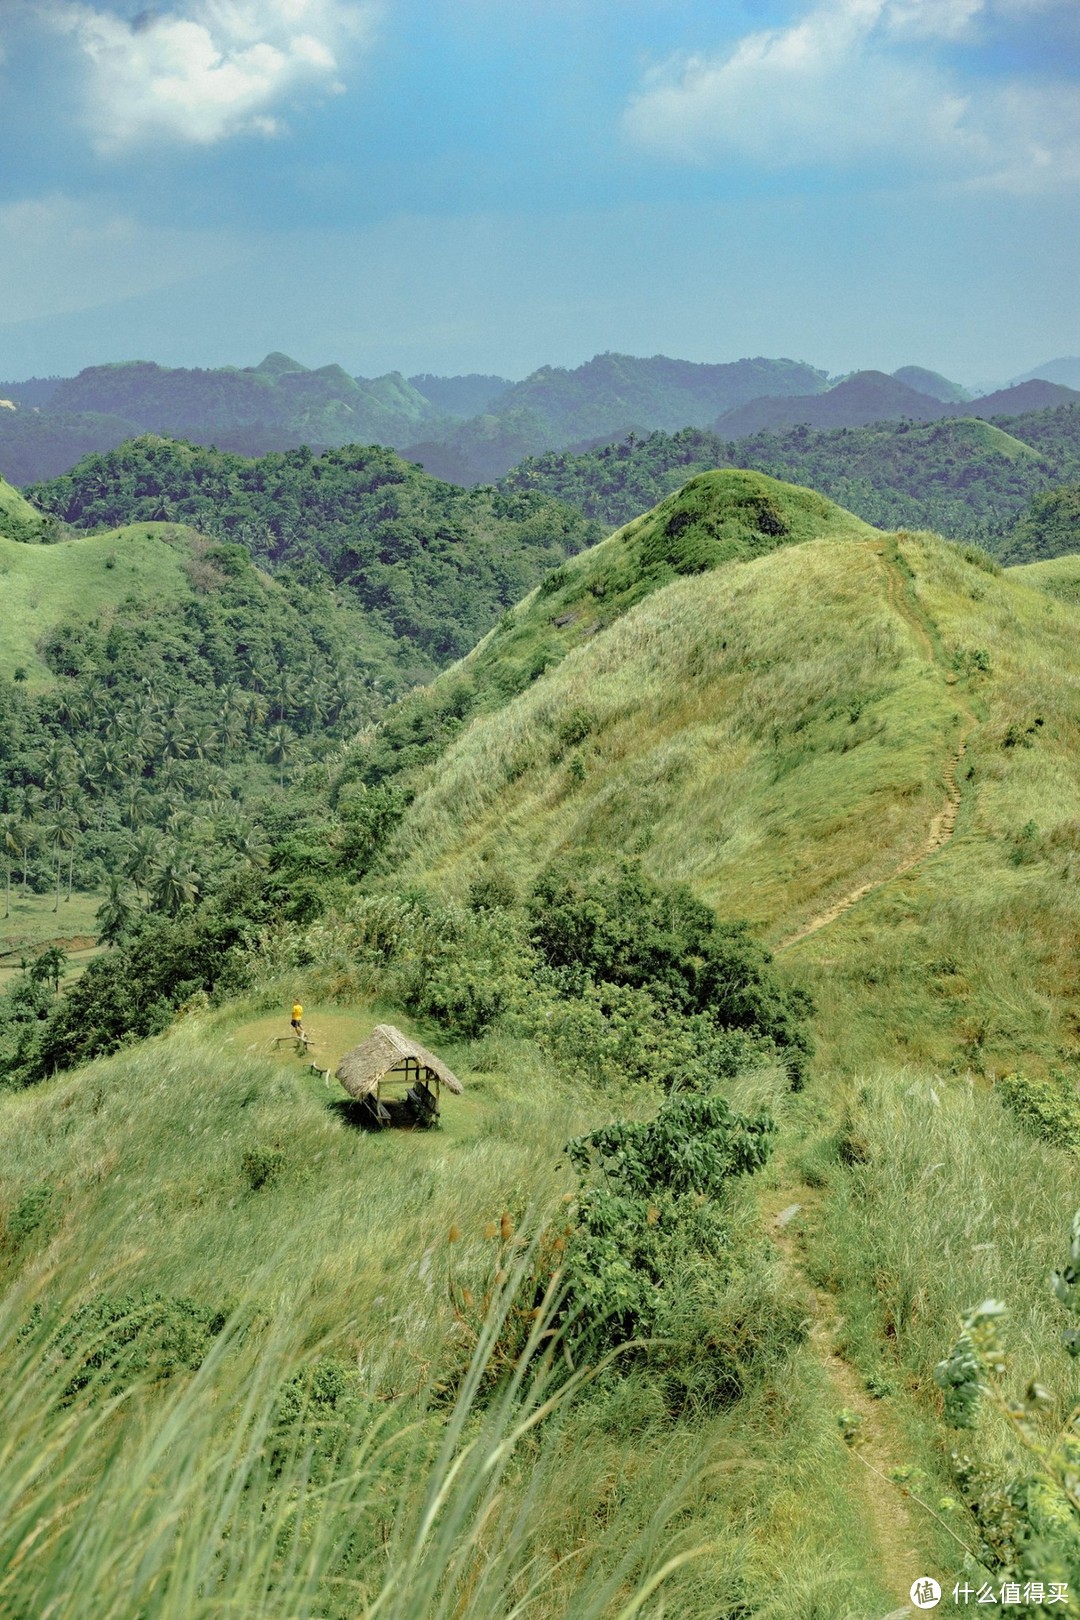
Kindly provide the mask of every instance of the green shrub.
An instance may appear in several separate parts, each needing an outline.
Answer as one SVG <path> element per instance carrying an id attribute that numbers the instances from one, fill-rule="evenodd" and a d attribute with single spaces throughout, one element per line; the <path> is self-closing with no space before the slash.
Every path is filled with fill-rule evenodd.
<path id="1" fill-rule="evenodd" d="M 769 1039 L 781 1053 L 796 1086 L 803 1082 L 812 1046 L 806 1020 L 813 1007 L 805 991 L 783 986 L 773 973 L 770 953 L 752 936 L 746 923 L 723 923 L 684 885 L 661 886 L 646 877 L 638 863 L 626 862 L 614 876 L 569 864 L 549 868 L 537 881 L 529 903 L 533 946 L 568 988 L 581 993 L 587 981 L 647 991 L 658 1006 L 675 1015 L 706 1014 L 717 1027 L 740 1030 Z"/>
<path id="2" fill-rule="evenodd" d="M 780 1297 L 756 1260 L 742 1253 L 732 1239 L 725 1195 L 729 1181 L 760 1168 L 770 1153 L 775 1126 L 769 1115 L 740 1116 L 719 1097 L 684 1096 L 668 1098 L 653 1121 L 620 1121 L 569 1142 L 566 1152 L 584 1182 L 565 1252 L 566 1330 L 579 1355 L 592 1355 L 639 1340 L 658 1341 L 642 1349 L 664 1382 L 669 1410 L 676 1414 L 689 1405 L 711 1408 L 739 1397 L 753 1371 L 801 1333 L 795 1302 Z"/>
<path id="3" fill-rule="evenodd" d="M 54 1196 L 52 1187 L 45 1182 L 30 1188 L 18 1199 L 6 1221 L 4 1232 L 4 1247 L 16 1249 L 28 1238 L 48 1223 Z"/>
<path id="4" fill-rule="evenodd" d="M 242 1176 L 252 1191 L 256 1191 L 276 1180 L 280 1175 L 285 1163 L 285 1154 L 278 1148 L 255 1147 L 242 1153 L 241 1164 Z"/>
<path id="5" fill-rule="evenodd" d="M 468 898 L 469 908 L 475 912 L 509 909 L 517 903 L 518 897 L 516 886 L 507 873 L 499 868 L 481 870 L 470 884 Z"/>
<path id="6" fill-rule="evenodd" d="M 1074 1081 L 1063 1071 L 1053 1068 L 1046 1077 L 1036 1078 L 1017 1072 L 1005 1075 L 998 1083 L 1001 1092 L 1009 1106 L 1034 1133 L 1057 1146 L 1080 1153 L 1080 1101 Z"/>
<path id="7" fill-rule="evenodd" d="M 596 729 L 597 718 L 593 711 L 582 707 L 575 707 L 567 711 L 561 718 L 556 729 L 557 737 L 562 750 L 575 746 L 583 741 Z"/>
<path id="8" fill-rule="evenodd" d="M 138 1381 L 166 1379 L 182 1371 L 195 1371 L 226 1324 L 228 1310 L 216 1310 L 187 1298 L 166 1296 L 146 1289 L 140 1293 L 117 1296 L 101 1294 L 79 1306 L 55 1334 L 51 1347 L 55 1356 L 67 1364 L 68 1374 L 63 1393 L 66 1400 L 88 1387 L 103 1393 L 115 1393 Z"/>

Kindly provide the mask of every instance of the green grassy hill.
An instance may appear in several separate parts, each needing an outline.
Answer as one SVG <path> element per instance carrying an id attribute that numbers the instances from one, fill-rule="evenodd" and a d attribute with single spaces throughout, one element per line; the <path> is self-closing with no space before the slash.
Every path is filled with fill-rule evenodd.
<path id="1" fill-rule="evenodd" d="M 12 486 L 0 476 L 0 537 L 14 540 L 33 541 L 40 536 L 45 525 L 43 515 L 36 509 Z"/>
<path id="2" fill-rule="evenodd" d="M 367 881 L 328 881 L 322 906 L 250 930 L 244 994 L 194 995 L 160 1037 L 0 1100 L 0 1358 L 12 1391 L 0 1427 L 16 1464 L 0 1474 L 0 1564 L 18 1568 L 12 1613 L 208 1620 L 244 1615 L 499 1620 L 523 1606 L 552 1620 L 618 1620 L 663 1612 L 694 1620 L 869 1620 L 903 1611 L 911 1581 L 1080 1580 L 1075 1518 L 1050 1462 L 1028 1463 L 1019 1432 L 988 1406 L 972 1431 L 950 1428 L 933 1370 L 957 1339 L 960 1312 L 988 1298 L 1009 1302 L 1007 1393 L 1019 1400 L 1034 1374 L 1050 1393 L 1029 1423 L 1048 1437 L 1067 1418 L 1077 1387 L 1046 1276 L 1066 1262 L 1080 1138 L 1080 979 L 1074 970 L 1080 843 L 1080 614 L 1066 561 L 1013 570 L 928 534 L 881 535 L 815 494 L 748 473 L 711 473 L 555 573 L 455 668 L 312 777 L 324 820 L 306 847 L 331 857 L 372 800 L 357 775 L 416 792 Z M 465 1080 L 438 1133 L 362 1133 L 336 1090 L 281 1035 L 294 997 L 303 1000 L 320 1070 L 382 1018 L 418 1032 Z M 664 1331 L 575 1384 L 586 1358 L 557 1328 L 543 1284 L 582 1277 L 625 1329 L 647 1266 Z M 676 1113 L 719 1098 L 775 1118 L 771 1158 L 707 1193 L 694 1191 L 713 1138 L 677 1136 Z M 767 1011 L 810 989 L 817 1056 L 797 1075 L 773 1059 L 725 1062 Z M 709 984 L 745 1017 L 716 1043 L 687 999 Z M 672 1045 L 687 1039 L 707 1054 L 665 1097 Z M 551 1328 L 554 1359 L 535 1389 L 513 1383 Z M 682 1195 L 651 1191 L 667 1129 Z M 299 838 L 299 799 L 282 819 L 281 849 Z M 567 1140 L 594 1131 L 592 1156 Z"/>
<path id="3" fill-rule="evenodd" d="M 130 595 L 142 597 L 156 608 L 192 595 L 184 564 L 191 562 L 194 531 L 181 525 L 151 522 L 42 546 L 27 545 L 0 535 L 0 571 L 8 620 L 0 646 L 0 679 L 10 680 L 16 667 L 23 666 L 32 685 L 52 678 L 40 655 L 39 644 L 44 634 L 72 616 L 84 621 L 110 609 Z"/>
<path id="4" fill-rule="evenodd" d="M 498 707 L 558 664 L 570 651 L 606 631 L 633 607 L 679 576 L 693 576 L 825 534 L 838 538 L 864 537 L 873 532 L 861 521 L 810 490 L 799 489 L 751 472 L 723 470 L 699 474 L 666 500 L 599 543 L 560 565 L 524 600 L 508 612 L 467 657 L 449 669 L 432 686 L 414 693 L 387 716 L 376 739 L 362 738 L 353 752 L 358 772 L 371 782 L 437 754 L 467 716 Z"/>
<path id="5" fill-rule="evenodd" d="M 494 713 L 477 717 L 415 781 L 416 796 L 387 855 L 400 879 L 431 882 L 461 894 L 485 866 L 503 866 L 520 886 L 564 850 L 635 856 L 657 878 L 686 880 L 723 915 L 743 916 L 777 942 L 867 883 L 875 890 L 827 933 L 830 959 L 850 933 L 855 959 L 871 945 L 901 960 L 894 907 L 911 920 L 913 947 L 902 974 L 916 1012 L 901 1021 L 917 1058 L 951 1062 L 963 1049 L 968 1020 L 988 1013 L 978 985 L 988 961 L 955 971 L 970 987 L 936 1001 L 931 961 L 950 927 L 979 955 L 996 911 L 1044 892 L 1059 851 L 1064 862 L 1080 804 L 1072 688 L 1078 672 L 1076 609 L 1069 600 L 1074 559 L 1003 572 L 983 556 L 929 536 L 881 537 L 843 516 L 819 537 L 664 585 L 596 636 L 585 621 L 572 651 Z M 980 1054 L 1003 1063 L 1023 1027 L 1025 1063 L 1074 1061 L 1068 1011 L 1052 956 L 1035 972 L 1016 958 L 1009 1019 L 995 1013 L 980 1038 Z M 958 831 L 924 871 L 878 892 L 876 884 L 921 851 L 957 779 L 962 796 Z M 496 682 L 498 636 L 516 667 L 515 624 L 503 625 L 445 684 L 475 668 Z M 867 1056 L 896 1049 L 899 1013 L 886 1014 L 873 989 L 861 995 L 882 1021 Z M 534 596 L 524 604 L 516 634 L 533 638 L 563 603 Z M 606 548 L 626 547 L 634 526 L 577 561 L 579 569 L 598 569 Z M 1053 890 L 1057 930 L 1072 916 L 1072 888 Z M 999 964 L 1021 946 L 1011 934 L 993 946 Z M 863 916 L 880 918 L 868 941 L 854 925 Z M 1050 995 L 1058 1012 L 1036 1011 Z"/>

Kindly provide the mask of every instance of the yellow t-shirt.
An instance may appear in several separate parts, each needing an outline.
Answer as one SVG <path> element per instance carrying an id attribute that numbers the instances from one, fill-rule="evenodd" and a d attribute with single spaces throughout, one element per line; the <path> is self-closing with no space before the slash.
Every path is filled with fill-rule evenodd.
<path id="1" fill-rule="evenodd" d="M 297 1003 L 293 1005 L 292 1014 L 292 1018 L 293 1022 L 298 1022 L 301 1020 L 303 1012 L 303 1008 L 301 1004 Z"/>

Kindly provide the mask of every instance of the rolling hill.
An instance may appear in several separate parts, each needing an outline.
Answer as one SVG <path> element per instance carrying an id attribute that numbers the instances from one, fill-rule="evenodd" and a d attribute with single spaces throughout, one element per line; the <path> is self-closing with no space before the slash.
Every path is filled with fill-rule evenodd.
<path id="1" fill-rule="evenodd" d="M 574 369 L 544 367 L 502 392 L 485 413 L 444 433 L 412 443 L 404 453 L 436 475 L 467 485 L 497 479 L 525 455 L 629 431 L 659 429 L 674 431 L 689 424 L 703 426 L 717 415 L 763 392 L 772 395 L 806 394 L 826 388 L 826 374 L 804 363 L 783 359 L 755 358 L 720 364 L 700 364 L 657 356 L 647 359 L 607 352 Z"/>
<path id="2" fill-rule="evenodd" d="M 731 469 L 707 473 L 548 577 L 469 656 L 330 760 L 282 822 L 330 857 L 347 849 L 350 819 L 393 786 L 410 799 L 362 882 L 326 878 L 323 911 L 276 922 L 250 945 L 247 988 L 192 1002 L 161 1036 L 2 1101 L 0 1263 L 11 1290 L 1 1354 L 19 1375 L 4 1433 L 20 1461 L 47 1439 L 55 1467 L 15 1472 L 17 1513 L 2 1521 L 27 1605 L 60 1604 L 74 1546 L 88 1546 L 70 1615 L 92 1614 L 126 1568 L 122 1620 L 148 1607 L 207 1620 L 225 1598 L 241 1613 L 354 1615 L 359 1600 L 407 1620 L 456 1611 L 499 1620 L 526 1596 L 551 1616 L 609 1620 L 657 1583 L 669 1613 L 839 1620 L 898 1612 L 917 1569 L 951 1583 L 1077 1578 L 1072 1508 L 990 1400 L 976 1429 L 951 1428 L 934 1373 L 978 1300 L 1006 1300 L 1010 1399 L 1039 1371 L 1048 1435 L 1070 1410 L 1073 1372 L 1046 1277 L 1067 1260 L 1080 1128 L 1077 974 L 1080 621 L 1071 561 L 1012 570 L 930 534 L 879 533 L 813 492 Z M 359 1132 L 303 1056 L 273 1044 L 297 995 L 328 1063 L 382 1017 L 401 1023 L 450 1058 L 466 1084 L 440 1135 Z M 581 1361 L 552 1359 L 564 1393 L 533 1422 L 548 1383 L 522 1397 L 522 1334 L 547 1335 L 546 1281 L 581 1276 L 583 1231 L 594 1239 L 584 1277 L 625 1325 L 647 1264 L 671 1334 L 572 1383 Z M 720 945 L 751 1028 L 779 984 L 812 1022 L 819 1049 L 795 1089 L 729 1028 L 671 1097 L 658 1085 L 678 1029 L 707 1030 L 680 999 L 702 990 Z M 644 1174 L 663 1140 L 689 1174 L 710 1155 L 706 1132 L 678 1137 L 675 1120 L 717 1096 L 774 1118 L 770 1158 L 724 1190 L 633 1200 L 618 1177 Z M 537 1249 L 518 1241 L 541 1210 L 551 1218 Z M 149 946 L 121 945 L 115 977 Z"/>
<path id="3" fill-rule="evenodd" d="M 29 503 L 16 489 L 0 477 L 0 537 L 32 543 L 40 538 L 47 527 L 48 521 L 40 511 Z"/>
<path id="4" fill-rule="evenodd" d="M 10 390 L 15 410 L 0 412 L 0 464 L 14 483 L 28 483 L 60 474 L 88 451 L 104 450 L 144 433 L 162 434 L 253 456 L 307 445 L 317 450 L 364 442 L 405 448 L 408 459 L 421 461 L 436 476 L 469 485 L 497 478 L 526 454 L 639 426 L 671 428 L 708 422 L 719 413 L 759 393 L 811 392 L 826 385 L 825 374 L 799 361 L 758 359 L 711 365 L 657 357 L 602 355 L 573 370 L 545 366 L 518 384 L 493 375 L 352 377 L 339 365 L 308 368 L 276 351 L 255 366 L 188 369 L 141 361 L 87 367 L 74 378 L 38 380 Z"/>
<path id="5" fill-rule="evenodd" d="M 1010 387 L 1034 380 L 1042 380 L 1052 383 L 1066 386 L 1071 389 L 1080 389 L 1080 357 L 1072 356 L 1051 360 L 1018 377 L 1011 379 Z"/>
<path id="6" fill-rule="evenodd" d="M 9 617 L 0 646 L 0 678 L 10 680 L 16 667 L 25 669 L 31 689 L 54 679 L 39 648 L 46 634 L 73 617 L 85 620 L 107 612 L 128 596 L 141 597 L 158 610 L 191 594 L 184 568 L 191 562 L 194 531 L 183 526 L 163 523 L 122 527 L 101 534 L 62 541 L 47 546 L 29 545 L 3 535 L 4 513 L 0 509 L 0 576 Z"/>
<path id="7" fill-rule="evenodd" d="M 935 396 L 919 392 L 898 379 L 876 371 L 864 371 L 855 374 L 823 392 L 801 397 L 777 398 L 763 396 L 720 415 L 714 425 L 718 433 L 731 439 L 746 437 L 769 429 L 799 424 L 821 428 L 862 426 L 872 422 L 898 419 L 931 420 L 946 413 L 946 406 Z"/>
<path id="8" fill-rule="evenodd" d="M 497 616 L 553 566 L 597 537 L 598 529 L 573 510 L 536 492 L 501 496 L 490 490 L 466 491 L 441 483 L 387 449 L 353 446 L 315 456 L 305 449 L 253 459 L 146 435 L 107 454 L 84 459 L 68 475 L 29 489 L 35 503 L 65 523 L 85 529 L 161 519 L 190 524 L 218 539 L 242 544 L 262 567 L 332 580 L 348 601 L 363 608 L 376 641 L 395 652 L 399 680 L 424 677 L 469 648 Z"/>
<path id="9" fill-rule="evenodd" d="M 891 373 L 895 379 L 918 392 L 946 403 L 965 401 L 971 397 L 968 390 L 938 373 L 919 366 L 905 366 Z"/>
<path id="10" fill-rule="evenodd" d="M 501 482 L 507 490 L 537 489 L 556 496 L 599 520 L 617 525 L 678 487 L 688 476 L 711 467 L 744 466 L 818 489 L 869 521 L 883 527 L 929 527 L 953 537 L 976 537 L 996 551 L 1008 542 L 1009 531 L 1034 496 L 1080 476 L 1080 410 L 1069 404 L 989 423 L 974 417 L 946 417 L 932 423 L 879 423 L 860 429 L 815 430 L 798 426 L 730 442 L 705 429 L 637 436 L 578 453 L 562 452 L 527 458 Z"/>
<path id="11" fill-rule="evenodd" d="M 893 420 L 932 421 L 945 416 L 970 416 L 984 419 L 1012 416 L 1080 402 L 1073 390 L 1046 381 L 1028 381 L 978 398 L 947 401 L 935 394 L 918 392 L 897 377 L 871 370 L 855 374 L 823 392 L 800 398 L 760 398 L 724 414 L 714 424 L 717 432 L 729 438 L 744 438 L 766 431 L 797 425 L 821 429 L 864 426 L 876 422 Z"/>

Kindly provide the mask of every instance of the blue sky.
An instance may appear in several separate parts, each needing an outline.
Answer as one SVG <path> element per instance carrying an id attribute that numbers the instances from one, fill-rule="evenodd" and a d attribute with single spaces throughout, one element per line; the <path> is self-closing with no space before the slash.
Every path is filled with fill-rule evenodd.
<path id="1" fill-rule="evenodd" d="M 1080 347 L 1080 6 L 1070 0 L 374 0 L 75 0 L 5 0 L 0 7 L 0 377 L 68 371 L 106 359 L 147 358 L 184 365 L 251 364 L 276 347 L 313 366 L 335 360 L 357 373 L 482 370 L 520 377 L 541 363 L 572 365 L 603 349 L 714 361 L 758 353 L 799 357 L 833 370 L 924 363 L 967 382 L 990 383 Z"/>

